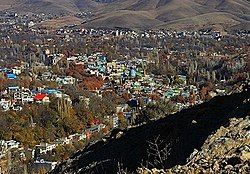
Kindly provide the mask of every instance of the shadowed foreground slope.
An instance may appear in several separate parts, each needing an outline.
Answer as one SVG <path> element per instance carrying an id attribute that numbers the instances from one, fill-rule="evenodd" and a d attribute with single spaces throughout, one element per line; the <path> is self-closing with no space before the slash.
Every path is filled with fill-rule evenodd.
<path id="1" fill-rule="evenodd" d="M 185 164 L 186 160 L 195 149 L 200 149 L 209 135 L 213 133 L 222 126 L 227 126 L 230 118 L 236 117 L 237 118 L 244 117 L 250 113 L 250 103 L 246 100 L 250 98 L 250 93 L 249 90 L 244 92 L 228 96 L 218 97 L 215 98 L 206 103 L 182 111 L 151 123 L 126 131 L 122 137 L 118 139 L 112 139 L 107 142 L 99 142 L 86 148 L 82 151 L 77 153 L 68 160 L 59 165 L 52 173 L 56 174 L 61 173 L 116 173 L 118 162 L 123 165 L 123 168 L 129 171 L 135 171 L 141 164 L 146 165 L 146 161 L 152 162 L 153 158 L 148 158 L 149 141 L 150 143 L 157 137 L 164 141 L 164 145 L 170 143 L 171 150 L 164 167 L 169 168 L 179 164 Z M 153 166 L 156 167 L 163 167 L 161 166 Z"/>

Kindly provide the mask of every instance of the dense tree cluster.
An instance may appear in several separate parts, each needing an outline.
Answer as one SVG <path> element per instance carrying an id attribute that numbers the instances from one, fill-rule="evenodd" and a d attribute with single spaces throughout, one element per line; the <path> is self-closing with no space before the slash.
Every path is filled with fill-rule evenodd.
<path id="1" fill-rule="evenodd" d="M 148 104 L 146 108 L 141 111 L 140 116 L 139 116 L 137 121 L 141 122 L 142 121 L 149 121 L 149 120 L 162 118 L 169 114 L 170 114 L 176 111 L 176 109 L 174 105 L 171 102 L 167 101 L 159 101 L 155 103 L 152 103 Z"/>
<path id="2" fill-rule="evenodd" d="M 41 142 L 53 142 L 57 138 L 64 137 L 74 133 L 81 133 L 86 127 L 93 119 L 97 118 L 105 122 L 105 117 L 111 115 L 115 113 L 115 107 L 122 101 L 116 94 L 108 92 L 105 93 L 100 97 L 94 94 L 78 91 L 73 91 L 74 93 L 83 94 L 90 98 L 89 106 L 83 101 L 79 100 L 79 95 L 71 105 L 65 100 L 51 96 L 50 99 L 50 103 L 45 105 L 37 104 L 28 104 L 24 105 L 23 110 L 17 112 L 13 111 L 1 112 L 0 123 L 0 139 L 13 139 L 22 142 L 26 146 L 32 147 Z"/>

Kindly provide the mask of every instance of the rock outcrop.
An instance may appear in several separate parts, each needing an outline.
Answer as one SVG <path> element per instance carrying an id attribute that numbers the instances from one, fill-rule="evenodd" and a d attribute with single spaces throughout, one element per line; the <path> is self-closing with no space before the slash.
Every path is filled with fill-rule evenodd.
<path id="1" fill-rule="evenodd" d="M 226 127 L 222 126 L 215 134 L 209 136 L 202 147 L 200 151 L 195 149 L 188 159 L 186 164 L 181 166 L 179 165 L 167 170 L 160 169 L 152 169 L 140 168 L 136 171 L 141 174 L 158 174 L 162 173 L 171 174 L 183 173 L 187 174 L 202 173 L 232 174 L 248 174 L 250 171 L 250 118 L 249 116 L 244 119 L 242 118 L 238 119 L 234 118 L 230 120 L 230 125 Z"/>

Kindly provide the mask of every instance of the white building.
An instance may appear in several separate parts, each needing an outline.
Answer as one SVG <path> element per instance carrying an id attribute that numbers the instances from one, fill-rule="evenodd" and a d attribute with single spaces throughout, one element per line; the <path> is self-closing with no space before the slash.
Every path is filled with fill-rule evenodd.
<path id="1" fill-rule="evenodd" d="M 1 99 L 0 102 L 0 108 L 4 110 L 4 111 L 8 111 L 10 109 L 11 105 L 12 105 L 11 100 L 5 99 Z"/>
<path id="2" fill-rule="evenodd" d="M 56 80 L 57 83 L 63 85 L 71 85 L 75 84 L 76 79 L 70 76 L 66 76 L 64 77 L 57 77 Z"/>
<path id="3" fill-rule="evenodd" d="M 13 68 L 12 67 L 12 72 L 17 75 L 20 75 L 22 72 L 21 67 L 17 67 L 17 66 Z"/>
<path id="4" fill-rule="evenodd" d="M 8 140 L 10 141 L 6 141 L 6 142 L 8 149 L 11 149 L 18 148 L 20 144 L 21 143 L 14 140 Z"/>
<path id="5" fill-rule="evenodd" d="M 40 154 L 45 154 L 50 151 L 52 151 L 55 147 L 56 149 L 56 144 L 41 143 L 38 145 L 36 145 L 36 148 Z"/>

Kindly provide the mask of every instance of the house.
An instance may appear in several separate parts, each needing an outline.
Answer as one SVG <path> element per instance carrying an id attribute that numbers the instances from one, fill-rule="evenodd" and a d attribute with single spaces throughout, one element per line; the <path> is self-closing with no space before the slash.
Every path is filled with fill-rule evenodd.
<path id="1" fill-rule="evenodd" d="M 0 68 L 0 72 L 5 73 L 11 73 L 11 70 L 7 68 Z"/>
<path id="2" fill-rule="evenodd" d="M 123 115 L 124 113 L 124 117 L 129 124 L 131 124 L 133 120 L 133 113 L 131 112 L 124 112 Z"/>
<path id="3" fill-rule="evenodd" d="M 13 73 L 7 73 L 6 76 L 7 78 L 12 80 L 17 79 L 17 75 Z"/>
<path id="4" fill-rule="evenodd" d="M 70 138 L 65 137 L 63 138 L 56 139 L 55 143 L 58 145 L 63 145 L 70 144 L 71 140 Z M 71 138 L 72 138 L 72 137 L 71 136 Z"/>
<path id="5" fill-rule="evenodd" d="M 103 125 L 99 119 L 96 118 L 94 119 L 88 124 L 89 128 L 86 130 L 87 134 L 91 134 L 100 132 L 105 126 L 106 125 Z"/>
<path id="6" fill-rule="evenodd" d="M 217 93 L 213 91 L 211 91 L 210 90 L 209 94 L 213 99 L 216 95 L 217 97 Z"/>
<path id="7" fill-rule="evenodd" d="M 42 89 L 42 93 L 45 93 L 49 95 L 56 95 L 62 94 L 62 92 L 56 89 L 48 88 L 43 90 Z M 61 96 L 62 95 L 60 95 L 60 96 Z"/>
<path id="8" fill-rule="evenodd" d="M 51 79 L 52 75 L 50 72 L 44 72 L 42 75 L 42 80 L 47 81 L 49 81 Z"/>
<path id="9" fill-rule="evenodd" d="M 14 140 L 8 140 L 10 141 L 6 141 L 7 147 L 9 149 L 11 149 L 18 148 L 20 144 L 21 143 Z"/>
<path id="10" fill-rule="evenodd" d="M 55 65 L 62 59 L 63 55 L 64 54 L 60 54 L 58 55 L 55 54 L 53 55 L 52 64 Z"/>
<path id="11" fill-rule="evenodd" d="M 86 132 L 90 132 L 92 134 L 97 133 L 101 131 L 104 125 L 103 124 L 99 124 L 97 125 L 92 126 L 86 130 L 88 131 Z"/>
<path id="12" fill-rule="evenodd" d="M 122 105 L 118 105 L 116 108 L 116 113 L 122 112 L 128 108 L 128 104 L 120 104 Z"/>
<path id="13" fill-rule="evenodd" d="M 38 144 L 40 145 L 36 145 L 36 152 L 38 152 L 40 154 L 45 154 L 50 151 L 52 151 L 55 147 L 56 149 L 56 144 L 42 143 Z"/>
<path id="14" fill-rule="evenodd" d="M 21 68 L 16 66 L 17 67 L 12 68 L 12 70 L 13 74 L 18 75 L 20 75 L 22 72 Z"/>
<path id="15" fill-rule="evenodd" d="M 13 93 L 21 90 L 20 89 L 18 86 L 10 86 L 9 88 L 8 86 L 8 91 L 9 93 Z"/>
<path id="16" fill-rule="evenodd" d="M 22 98 L 22 93 L 20 92 L 15 92 L 13 96 L 14 100 L 21 100 Z"/>
<path id="17" fill-rule="evenodd" d="M 5 140 L 0 140 L 0 159 L 4 157 L 5 156 L 8 149 L 7 144 Z"/>
<path id="18" fill-rule="evenodd" d="M 31 93 L 28 91 L 23 91 L 21 94 L 21 100 L 23 104 L 26 103 L 30 103 L 34 101 L 34 98 L 33 98 Z"/>
<path id="19" fill-rule="evenodd" d="M 12 103 L 10 99 L 6 99 L 2 98 L 0 101 L 0 109 L 1 107 L 4 111 L 8 111 L 12 105 Z"/>
<path id="20" fill-rule="evenodd" d="M 44 93 L 39 93 L 34 96 L 34 101 L 40 103 L 46 103 L 50 102 L 48 95 Z"/>
<path id="21" fill-rule="evenodd" d="M 78 136 L 78 140 L 84 140 L 88 137 L 86 137 L 86 133 L 81 133 L 83 134 L 78 134 L 79 138 Z"/>
<path id="22" fill-rule="evenodd" d="M 71 85 L 75 84 L 76 80 L 76 79 L 70 76 L 65 76 L 67 77 L 58 77 L 56 78 L 56 82 L 61 85 Z"/>
<path id="23" fill-rule="evenodd" d="M 13 105 L 12 108 L 12 110 L 17 111 L 21 111 L 23 109 L 22 106 L 18 105 Z"/>
<path id="24" fill-rule="evenodd" d="M 72 134 L 68 136 L 68 139 L 71 141 L 78 141 L 79 135 L 80 134 Z"/>
<path id="25" fill-rule="evenodd" d="M 5 149 L 7 149 L 7 144 L 5 140 L 0 140 L 0 149 L 1 151 Z"/>
<path id="26" fill-rule="evenodd" d="M 3 141 L 3 140 L 0 140 L 0 160 L 3 158 L 7 155 L 7 145 L 4 141 L 4 144 L 1 144 L 1 141 Z M 1 173 L 1 167 L 0 167 L 0 173 Z M 1 166 L 1 165 L 0 165 Z"/>
<path id="27" fill-rule="evenodd" d="M 33 99 L 31 92 L 27 91 L 21 91 L 23 92 L 17 91 L 19 92 L 15 92 L 13 98 L 18 101 L 19 100 L 24 104 L 25 103 L 29 103 L 34 101 L 34 97 Z"/>
<path id="28" fill-rule="evenodd" d="M 123 112 L 123 107 L 121 106 L 117 106 L 116 109 L 116 113 Z"/>

